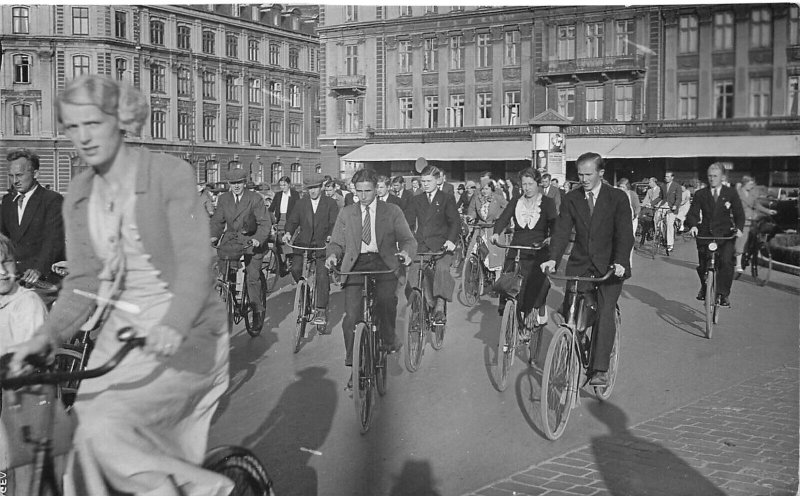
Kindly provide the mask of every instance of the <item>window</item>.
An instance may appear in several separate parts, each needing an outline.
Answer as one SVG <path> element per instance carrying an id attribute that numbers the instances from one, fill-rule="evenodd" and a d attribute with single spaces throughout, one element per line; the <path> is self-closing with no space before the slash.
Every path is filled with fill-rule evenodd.
<path id="1" fill-rule="evenodd" d="M 14 105 L 13 110 L 13 117 L 14 135 L 31 135 L 31 105 Z"/>
<path id="2" fill-rule="evenodd" d="M 450 70 L 459 70 L 463 68 L 464 62 L 464 56 L 463 39 L 462 35 L 450 36 L 449 45 Z"/>
<path id="3" fill-rule="evenodd" d="M 404 73 L 411 72 L 412 62 L 412 56 L 411 45 L 410 41 L 404 40 L 398 42 L 399 61 L 400 67 L 400 72 Z"/>
<path id="4" fill-rule="evenodd" d="M 249 141 L 251 145 L 260 145 L 261 139 L 260 120 L 252 119 L 249 122 L 248 131 L 249 137 Z"/>
<path id="5" fill-rule="evenodd" d="M 487 126 L 491 125 L 492 111 L 492 93 L 477 93 L 477 118 L 476 125 L 481 126 Z"/>
<path id="6" fill-rule="evenodd" d="M 423 40 L 423 54 L 424 56 L 423 71 L 431 72 L 438 70 L 438 48 L 436 38 L 428 38 Z"/>
<path id="7" fill-rule="evenodd" d="M 270 105 L 279 107 L 282 106 L 282 82 L 271 81 L 269 86 L 270 100 Z"/>
<path id="8" fill-rule="evenodd" d="M 212 115 L 204 115 L 203 120 L 203 137 L 204 141 L 210 142 L 216 140 L 216 116 Z"/>
<path id="9" fill-rule="evenodd" d="M 248 39 L 248 60 L 253 61 L 258 61 L 259 53 L 259 41 L 255 39 Z"/>
<path id="10" fill-rule="evenodd" d="M 300 124 L 293 122 L 289 123 L 289 146 L 294 147 L 301 147 L 301 128 Z"/>
<path id="11" fill-rule="evenodd" d="M 755 77 L 750 79 L 750 113 L 752 117 L 765 117 L 771 115 L 771 83 L 772 81 L 770 77 Z"/>
<path id="12" fill-rule="evenodd" d="M 251 78 L 248 82 L 248 99 L 251 104 L 262 105 L 262 100 L 261 96 L 262 94 L 261 79 L 257 78 Z"/>
<path id="13" fill-rule="evenodd" d="M 516 125 L 520 124 L 520 91 L 507 91 L 504 95 L 503 115 L 502 117 L 504 125 Z"/>
<path id="14" fill-rule="evenodd" d="M 566 87 L 564 88 L 558 88 L 557 93 L 557 111 L 565 117 L 571 120 L 575 117 L 575 87 Z"/>
<path id="15" fill-rule="evenodd" d="M 491 37 L 489 33 L 485 33 L 476 35 L 477 55 L 477 68 L 484 68 L 491 67 L 492 63 L 492 50 Z"/>
<path id="16" fill-rule="evenodd" d="M 300 87 L 295 84 L 291 84 L 288 86 L 289 96 L 289 103 L 290 107 L 295 108 L 301 108 L 301 100 Z"/>
<path id="17" fill-rule="evenodd" d="M 192 139 L 191 133 L 192 125 L 192 115 L 186 112 L 182 112 L 178 114 L 178 136 L 179 140 L 187 141 Z"/>
<path id="18" fill-rule="evenodd" d="M 772 38 L 771 25 L 771 12 L 769 8 L 759 8 L 751 11 L 750 34 L 750 47 L 755 48 L 770 47 Z"/>
<path id="19" fill-rule="evenodd" d="M 719 80 L 714 82 L 714 114 L 716 118 L 733 118 L 734 89 L 734 84 L 732 80 Z"/>
<path id="20" fill-rule="evenodd" d="M 72 30 L 74 35 L 89 35 L 89 11 L 88 7 L 72 7 Z"/>
<path id="21" fill-rule="evenodd" d="M 800 43 L 800 28 L 799 30 L 800 22 L 800 8 L 796 5 L 791 5 L 789 8 L 789 45 L 796 45 Z"/>
<path id="22" fill-rule="evenodd" d="M 216 99 L 215 90 L 215 81 L 216 83 L 215 72 L 207 71 L 203 73 L 202 80 L 202 90 L 204 99 Z"/>
<path id="23" fill-rule="evenodd" d="M 296 69 L 299 67 L 299 49 L 296 47 L 290 47 L 289 52 L 289 68 Z"/>
<path id="24" fill-rule="evenodd" d="M 150 25 L 150 42 L 154 45 L 164 45 L 164 40 L 165 26 L 163 21 L 159 20 L 151 20 Z"/>
<path id="25" fill-rule="evenodd" d="M 630 55 L 634 52 L 630 43 L 635 40 L 635 25 L 634 20 L 630 19 L 624 20 L 616 20 L 616 54 L 621 56 Z"/>
<path id="26" fill-rule="evenodd" d="M 14 83 L 30 83 L 30 74 L 31 60 L 29 56 L 25 55 L 13 55 L 14 75 Z"/>
<path id="27" fill-rule="evenodd" d="M 734 46 L 734 17 L 732 12 L 720 12 L 714 14 L 713 23 L 714 23 L 713 34 L 713 50 L 731 50 Z"/>
<path id="28" fill-rule="evenodd" d="M 313 72 L 319 72 L 319 68 L 317 63 L 318 57 L 318 50 L 314 48 L 310 48 L 308 51 L 309 59 L 309 70 Z"/>
<path id="29" fill-rule="evenodd" d="M 73 78 L 76 78 L 80 76 L 85 74 L 89 74 L 90 70 L 90 61 L 89 56 L 83 55 L 77 55 L 73 57 Z"/>
<path id="30" fill-rule="evenodd" d="M 412 16 L 412 7 L 410 6 L 400 6 L 400 15 L 401 17 Z"/>
<path id="31" fill-rule="evenodd" d="M 226 120 L 226 139 L 228 143 L 239 143 L 239 122 L 240 120 L 238 116 L 229 116 Z"/>
<path id="32" fill-rule="evenodd" d="M 12 10 L 12 34 L 29 34 L 29 9 L 25 7 L 14 7 Z"/>
<path id="33" fill-rule="evenodd" d="M 203 53 L 210 54 L 215 54 L 215 35 L 213 31 L 207 30 L 203 30 L 202 35 L 202 49 Z"/>
<path id="34" fill-rule="evenodd" d="M 424 127 L 429 128 L 438 128 L 438 120 L 439 98 L 435 95 L 424 97 Z"/>
<path id="35" fill-rule="evenodd" d="M 270 121 L 270 143 L 274 146 L 282 146 L 281 135 L 281 121 Z"/>
<path id="36" fill-rule="evenodd" d="M 127 59 L 117 58 L 115 61 L 115 76 L 118 81 L 123 81 L 125 74 L 127 71 Z"/>
<path id="37" fill-rule="evenodd" d="M 686 120 L 697 118 L 697 95 L 698 83 L 694 81 L 692 82 L 685 82 L 679 83 L 679 96 L 678 119 Z"/>
<path id="38" fill-rule="evenodd" d="M 165 67 L 157 64 L 154 64 L 150 66 L 151 72 L 151 92 L 156 93 L 165 93 L 166 83 L 166 71 Z"/>
<path id="39" fill-rule="evenodd" d="M 231 34 L 226 34 L 226 56 L 232 58 L 238 58 L 238 36 Z"/>
<path id="40" fill-rule="evenodd" d="M 604 56 L 604 24 L 601 22 L 595 22 L 591 23 L 586 23 L 585 27 L 586 41 L 585 39 L 586 47 L 586 56 L 592 58 L 600 58 Z"/>
<path id="41" fill-rule="evenodd" d="M 685 15 L 679 17 L 679 53 L 696 53 L 698 50 L 698 20 L 696 16 L 692 15 Z"/>
<path id="42" fill-rule="evenodd" d="M 447 110 L 447 127 L 464 127 L 464 111 L 465 99 L 463 94 L 455 94 L 450 96 L 449 100 L 450 104 Z"/>
<path id="43" fill-rule="evenodd" d="M 226 84 L 226 100 L 236 102 L 240 101 L 240 97 L 238 80 L 237 76 L 233 75 L 227 75 L 225 80 Z"/>
<path id="44" fill-rule="evenodd" d="M 505 41 L 504 64 L 507 65 L 520 65 L 520 32 L 515 30 L 516 31 L 509 31 L 505 32 Z"/>
<path id="45" fill-rule="evenodd" d="M 291 163 L 290 177 L 291 181 L 295 184 L 302 184 L 302 166 L 298 163 Z"/>
<path id="46" fill-rule="evenodd" d="M 575 58 L 575 25 L 567 25 L 565 26 L 558 26 L 557 31 L 557 56 L 558 60 L 571 60 Z"/>
<path id="47" fill-rule="evenodd" d="M 191 74 L 189 69 L 183 67 L 178 69 L 177 74 L 177 95 L 185 97 L 191 95 Z"/>
<path id="48" fill-rule="evenodd" d="M 151 134 L 153 138 L 161 139 L 165 138 L 166 120 L 166 113 L 161 110 L 153 110 L 151 114 Z"/>
<path id="49" fill-rule="evenodd" d="M 361 108 L 362 100 L 352 99 L 354 98 L 349 98 L 344 101 L 344 132 L 349 133 L 361 131 Z"/>
<path id="50" fill-rule="evenodd" d="M 283 178 L 283 173 L 282 164 L 279 162 L 275 162 L 271 164 L 271 182 L 277 184 L 282 176 Z"/>
<path id="51" fill-rule="evenodd" d="M 787 115 L 795 116 L 800 115 L 798 111 L 798 100 L 800 97 L 800 76 L 790 76 L 788 82 Z"/>
<path id="52" fill-rule="evenodd" d="M 358 21 L 358 5 L 346 5 L 345 8 L 345 22 L 354 22 Z"/>
<path id="53" fill-rule="evenodd" d="M 358 74 L 358 45 L 345 45 L 345 63 L 346 75 L 352 76 Z"/>
<path id="54" fill-rule="evenodd" d="M 603 86 L 586 87 L 586 121 L 598 121 L 603 119 Z"/>
<path id="55" fill-rule="evenodd" d="M 438 7 L 434 5 L 424 6 L 424 14 L 434 14 L 438 13 Z"/>
<path id="56" fill-rule="evenodd" d="M 274 65 L 280 65 L 280 47 L 278 42 L 271 42 L 269 45 L 269 64 Z"/>
<path id="57" fill-rule="evenodd" d="M 412 97 L 399 97 L 400 123 L 400 127 L 405 129 L 412 127 L 413 109 L 413 101 Z"/>
<path id="58" fill-rule="evenodd" d="M 191 47 L 191 27 L 184 25 L 177 25 L 177 48 L 180 49 L 189 50 Z"/>
<path id="59" fill-rule="evenodd" d="M 628 121 L 632 120 L 633 110 L 633 85 L 617 85 L 615 88 L 615 120 L 620 121 Z"/>

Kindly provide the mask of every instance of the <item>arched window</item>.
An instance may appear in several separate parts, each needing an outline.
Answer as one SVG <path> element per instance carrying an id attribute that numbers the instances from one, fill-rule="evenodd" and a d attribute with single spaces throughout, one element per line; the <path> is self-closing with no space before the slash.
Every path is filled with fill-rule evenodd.
<path id="1" fill-rule="evenodd" d="M 302 184 L 303 176 L 302 167 L 300 163 L 295 162 L 291 164 L 291 173 L 290 177 L 293 184 Z"/>
<path id="2" fill-rule="evenodd" d="M 281 162 L 273 162 L 271 165 L 271 183 L 277 184 L 279 180 L 283 175 L 283 170 Z"/>

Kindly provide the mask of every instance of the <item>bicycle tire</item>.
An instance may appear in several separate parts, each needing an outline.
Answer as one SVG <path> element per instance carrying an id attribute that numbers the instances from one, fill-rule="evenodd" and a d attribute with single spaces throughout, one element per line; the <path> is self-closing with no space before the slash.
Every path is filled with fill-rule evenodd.
<path id="1" fill-rule="evenodd" d="M 309 304 L 308 299 L 308 287 L 306 281 L 301 279 L 298 283 L 295 294 L 294 307 L 295 311 L 296 321 L 292 336 L 292 343 L 293 353 L 298 353 L 301 347 L 302 341 L 305 336 L 305 331 L 308 321 L 307 317 Z"/>
<path id="2" fill-rule="evenodd" d="M 248 449 L 238 446 L 220 446 L 209 451 L 206 455 L 202 467 L 225 476 L 234 481 L 234 489 L 230 496 L 274 496 L 272 481 L 266 469 L 257 457 Z"/>
<path id="3" fill-rule="evenodd" d="M 444 301 L 444 311 L 445 319 L 444 323 L 440 324 L 436 324 L 431 321 L 430 330 L 430 339 L 432 348 L 437 351 L 442 349 L 443 345 L 444 337 L 446 329 L 447 317 L 447 301 Z"/>
<path id="4" fill-rule="evenodd" d="M 265 281 L 267 292 L 270 292 L 274 289 L 278 279 L 278 270 L 277 255 L 273 249 L 270 249 L 265 252 L 263 261 L 262 262 L 262 274 L 265 270 Z"/>
<path id="5" fill-rule="evenodd" d="M 261 334 L 261 329 L 256 327 L 255 322 L 255 305 L 251 300 L 247 286 L 247 282 L 246 279 L 243 285 L 242 298 L 240 305 L 243 314 L 243 318 L 246 332 L 252 337 L 256 337 Z"/>
<path id="6" fill-rule="evenodd" d="M 706 274 L 706 292 L 704 304 L 705 308 L 705 333 L 707 339 L 711 339 L 713 333 L 714 319 L 713 314 L 715 311 L 716 304 L 715 283 L 714 271 L 708 270 Z"/>
<path id="7" fill-rule="evenodd" d="M 377 362 L 375 369 L 376 381 L 376 387 L 380 396 L 384 396 L 387 391 L 387 360 L 388 354 L 384 351 L 378 351 Z M 373 325 L 373 335 L 377 336 L 377 330 Z"/>
<path id="8" fill-rule="evenodd" d="M 573 406 L 574 396 L 577 392 L 576 375 L 578 366 L 572 343 L 572 330 L 563 325 L 558 328 L 549 345 L 542 374 L 540 401 L 540 412 L 543 432 L 549 440 L 557 440 L 564 432 Z"/>
<path id="9" fill-rule="evenodd" d="M 752 265 L 753 276 L 759 286 L 764 286 L 769 282 L 771 274 L 773 262 L 769 245 L 766 239 L 760 239 L 757 245 L 757 250 L 751 261 Z M 762 261 L 765 265 L 765 267 L 758 267 Z"/>
<path id="10" fill-rule="evenodd" d="M 424 352 L 425 324 L 425 315 L 423 298 L 420 290 L 415 288 L 410 293 L 408 302 L 410 310 L 407 333 L 407 350 L 405 356 L 405 361 L 407 370 L 412 373 L 418 370 Z"/>
<path id="11" fill-rule="evenodd" d="M 235 304 L 234 297 L 231 293 L 230 288 L 226 283 L 223 290 L 224 294 L 223 298 L 225 303 L 227 315 L 227 322 L 229 334 L 233 334 L 234 324 Z"/>
<path id="12" fill-rule="evenodd" d="M 621 335 L 620 331 L 621 321 L 620 309 L 616 307 L 615 322 L 616 327 L 614 341 L 611 352 L 608 370 L 607 369 L 608 382 L 606 386 L 594 386 L 595 395 L 601 400 L 607 400 L 610 396 L 613 390 L 619 368 L 619 362 L 621 347 Z"/>
<path id="13" fill-rule="evenodd" d="M 54 368 L 58 371 L 69 372 L 76 372 L 82 370 L 88 360 L 88 356 L 89 348 L 84 353 L 84 344 L 73 342 L 64 344 L 58 348 L 55 354 Z M 80 385 L 80 381 L 70 381 L 65 383 L 60 383 L 57 388 L 58 394 L 65 408 L 69 408 L 73 405 Z"/>
<path id="14" fill-rule="evenodd" d="M 480 279 L 483 274 L 480 266 L 480 262 L 475 255 L 470 255 L 465 262 L 462 271 L 461 291 L 460 292 L 462 303 L 466 306 L 471 307 L 475 305 L 480 297 Z"/>
<path id="15" fill-rule="evenodd" d="M 372 362 L 372 348 L 369 335 L 369 329 L 361 322 L 356 325 L 354 336 L 353 359 L 353 396 L 356 414 L 361 434 L 365 433 L 369 430 L 374 413 L 375 405 L 375 400 L 374 368 Z"/>
<path id="16" fill-rule="evenodd" d="M 505 305 L 501 323 L 496 354 L 495 380 L 495 384 L 498 390 L 502 392 L 506 389 L 508 381 L 509 374 L 513 366 L 515 356 L 517 333 L 516 302 L 510 298 Z"/>
<path id="17" fill-rule="evenodd" d="M 529 366 L 534 366 L 536 358 L 541 348 L 543 337 L 544 330 L 544 326 L 535 326 L 531 331 L 531 336 L 528 348 L 528 362 Z"/>

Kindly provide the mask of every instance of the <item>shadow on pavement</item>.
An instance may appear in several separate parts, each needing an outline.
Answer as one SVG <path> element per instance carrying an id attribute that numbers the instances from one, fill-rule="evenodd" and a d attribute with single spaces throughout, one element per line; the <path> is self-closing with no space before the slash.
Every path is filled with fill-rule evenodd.
<path id="1" fill-rule="evenodd" d="M 693 273 L 696 274 L 696 269 L 699 264 L 695 261 L 689 261 L 683 260 L 673 257 L 661 257 L 661 260 L 669 264 L 675 265 L 680 267 L 692 269 Z M 699 286 L 699 279 L 698 284 Z"/>
<path id="2" fill-rule="evenodd" d="M 293 311 L 295 293 L 294 289 L 295 285 L 292 283 L 290 289 L 283 288 L 278 292 L 271 293 L 266 302 L 266 315 L 264 329 L 278 329 L 282 321 L 288 317 Z M 294 326 L 294 321 L 290 323 Z"/>
<path id="3" fill-rule="evenodd" d="M 659 294 L 649 289 L 628 283 L 623 285 L 623 293 L 626 297 L 635 298 L 654 309 L 659 317 L 668 324 L 682 331 L 698 337 L 705 337 L 705 332 L 703 327 L 695 322 L 703 322 L 704 315 L 698 310 L 684 303 L 672 300 L 668 300 Z M 624 315 L 623 313 L 623 327 L 625 326 Z"/>
<path id="4" fill-rule="evenodd" d="M 230 342 L 229 369 L 229 387 L 220 399 L 219 404 L 213 418 L 212 423 L 226 411 L 234 394 L 240 389 L 256 374 L 258 362 L 277 339 L 277 335 L 273 333 L 262 333 L 259 337 L 252 338 L 243 329 L 236 335 L 231 337 Z M 264 334 L 270 334 L 269 338 Z"/>
<path id="5" fill-rule="evenodd" d="M 275 484 L 275 493 L 283 495 L 295 494 L 313 496 L 318 494 L 318 482 L 316 470 L 310 464 L 311 457 L 320 455 L 319 451 L 329 433 L 337 405 L 337 390 L 336 382 L 325 377 L 327 369 L 315 366 L 304 369 L 297 373 L 298 379 L 284 390 L 276 405 L 263 422 L 254 432 L 243 439 L 242 444 L 252 450 L 263 461 Z M 275 467 L 285 467 L 285 470 L 279 470 Z M 254 415 L 260 412 L 249 412 Z"/>
<path id="6" fill-rule="evenodd" d="M 616 496 L 659 494 L 669 494 L 673 496 L 722 496 L 726 494 L 682 459 L 660 444 L 635 436 L 627 428 L 628 417 L 620 408 L 609 402 L 588 402 L 588 411 L 609 428 L 609 435 L 592 438 L 591 449 L 599 471 L 610 494 Z"/>
<path id="7" fill-rule="evenodd" d="M 394 476 L 395 481 L 389 496 L 438 496 L 441 494 L 435 487 L 436 481 L 434 480 L 431 466 L 428 461 L 420 460 L 409 460 L 404 463 L 400 476 Z"/>

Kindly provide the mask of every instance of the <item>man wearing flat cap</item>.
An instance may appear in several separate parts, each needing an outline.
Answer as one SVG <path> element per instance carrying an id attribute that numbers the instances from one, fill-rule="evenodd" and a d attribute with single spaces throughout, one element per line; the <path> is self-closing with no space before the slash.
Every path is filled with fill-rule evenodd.
<path id="1" fill-rule="evenodd" d="M 243 238 L 252 243 L 252 251 L 248 247 L 244 253 L 248 294 L 254 306 L 254 330 L 259 333 L 263 326 L 265 307 L 265 297 L 262 293 L 260 280 L 263 257 L 267 247 L 266 241 L 271 229 L 272 224 L 262 197 L 257 193 L 245 188 L 249 173 L 241 168 L 229 171 L 226 178 L 230 189 L 219 196 L 216 210 L 211 218 L 211 239 L 214 243 L 222 236 L 218 247 L 223 247 L 227 243 L 241 242 Z"/>
<path id="2" fill-rule="evenodd" d="M 339 211 L 339 207 L 334 199 L 321 193 L 325 177 L 314 172 L 303 181 L 308 194 L 301 198 L 288 216 L 282 241 L 287 244 L 295 233 L 297 234 L 293 245 L 308 247 L 325 247 L 331 235 Z M 314 251 L 314 256 L 316 260 L 316 280 L 315 313 L 312 323 L 321 326 L 327 325 L 327 307 L 328 303 L 330 278 L 328 270 L 325 266 L 325 250 Z M 293 255 L 291 272 L 295 282 L 299 281 L 303 268 L 303 252 L 298 252 Z"/>

